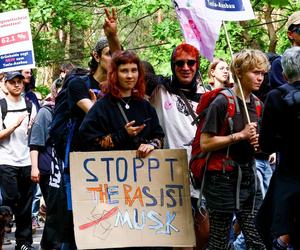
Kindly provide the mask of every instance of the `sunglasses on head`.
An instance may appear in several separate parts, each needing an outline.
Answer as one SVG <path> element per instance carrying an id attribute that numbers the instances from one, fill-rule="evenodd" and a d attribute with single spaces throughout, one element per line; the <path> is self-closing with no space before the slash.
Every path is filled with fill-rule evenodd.
<path id="1" fill-rule="evenodd" d="M 190 67 L 194 66 L 196 64 L 196 60 L 186 60 L 188 61 L 181 60 L 177 60 L 179 61 L 175 61 L 175 65 L 178 67 L 182 67 L 186 64 Z"/>
<path id="2" fill-rule="evenodd" d="M 295 32 L 300 35 L 300 27 L 295 27 L 297 28 L 292 29 L 292 32 Z"/>

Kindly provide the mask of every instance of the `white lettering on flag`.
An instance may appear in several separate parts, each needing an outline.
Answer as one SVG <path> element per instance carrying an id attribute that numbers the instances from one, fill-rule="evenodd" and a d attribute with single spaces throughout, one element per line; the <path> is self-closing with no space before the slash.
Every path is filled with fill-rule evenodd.
<path id="1" fill-rule="evenodd" d="M 188 1 L 182 0 L 173 0 L 173 2 L 182 31 L 186 42 L 194 46 L 199 50 L 201 55 L 212 61 L 216 42 L 219 34 L 221 25 L 221 21 L 208 18 L 201 15 L 200 11 L 190 5 Z"/>
<path id="2" fill-rule="evenodd" d="M 206 16 L 210 16 L 215 18 L 215 19 L 227 21 L 237 21 L 253 19 L 255 18 L 251 4 L 249 0 L 206 0 L 198 1 L 192 0 L 188 2 L 192 6 L 197 9 L 203 10 L 203 12 Z"/>

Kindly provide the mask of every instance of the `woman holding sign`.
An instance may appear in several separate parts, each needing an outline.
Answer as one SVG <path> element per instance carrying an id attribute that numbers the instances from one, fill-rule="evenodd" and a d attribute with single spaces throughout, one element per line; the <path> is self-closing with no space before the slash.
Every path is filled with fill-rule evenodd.
<path id="1" fill-rule="evenodd" d="M 131 51 L 118 51 L 113 55 L 108 79 L 107 94 L 94 105 L 86 116 L 80 128 L 80 131 L 84 145 L 84 150 L 137 150 L 137 156 L 142 157 L 146 157 L 152 150 L 162 148 L 164 133 L 159 123 L 155 109 L 144 98 L 145 88 L 143 68 L 139 59 L 135 53 Z"/>

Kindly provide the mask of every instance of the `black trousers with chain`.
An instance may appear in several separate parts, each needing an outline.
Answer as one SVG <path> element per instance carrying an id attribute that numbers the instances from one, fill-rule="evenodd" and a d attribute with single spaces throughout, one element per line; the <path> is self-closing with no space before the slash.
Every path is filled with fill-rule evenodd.
<path id="1" fill-rule="evenodd" d="M 15 236 L 17 245 L 25 243 L 32 244 L 32 228 L 31 213 L 32 209 L 33 189 L 33 183 L 31 180 L 31 166 L 19 167 L 7 165 L 0 165 L 0 183 L 3 200 L 3 205 L 9 206 L 12 210 L 15 216 L 16 226 Z"/>
<path id="2" fill-rule="evenodd" d="M 229 234 L 232 223 L 233 215 L 232 213 L 221 212 L 217 211 L 209 210 L 210 230 L 210 235 L 208 249 L 213 250 L 224 250 L 229 249 Z M 246 244 L 248 250 L 255 250 L 266 249 L 255 227 L 254 223 L 254 219 L 256 215 L 256 212 L 251 212 L 252 208 L 246 208 L 240 211 L 236 211 L 235 214 L 240 226 L 245 238 Z"/>
<path id="3" fill-rule="evenodd" d="M 249 164 L 241 165 L 241 173 L 239 178 L 239 173 L 238 168 L 232 172 L 226 172 L 218 171 L 212 172 L 208 171 L 206 174 L 204 188 L 204 193 L 209 214 L 210 226 L 209 250 L 224 250 L 228 249 L 229 239 L 229 233 L 232 222 L 233 214 L 235 214 L 245 238 L 247 249 L 259 250 L 266 248 L 255 226 L 255 217 L 262 202 L 262 195 L 260 189 L 259 181 L 256 174 L 254 162 L 249 162 Z"/>

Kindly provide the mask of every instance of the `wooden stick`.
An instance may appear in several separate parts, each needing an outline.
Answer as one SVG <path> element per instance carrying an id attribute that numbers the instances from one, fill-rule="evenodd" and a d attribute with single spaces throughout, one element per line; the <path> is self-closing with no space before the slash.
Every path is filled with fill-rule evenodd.
<path id="1" fill-rule="evenodd" d="M 245 108 L 244 108 L 248 124 L 249 122 L 250 124 L 250 118 L 246 103 L 243 91 L 239 78 L 237 76 L 236 74 L 237 84 L 240 91 L 241 96 L 243 104 Z M 230 39 L 229 41 L 229 36 L 227 30 L 226 25 L 224 21 L 222 21 L 222 24 L 224 28 L 226 40 L 229 47 L 230 52 L 231 56 L 231 60 L 233 60 L 233 52 L 231 46 Z M 233 73 L 235 73 L 234 71 Z"/>

